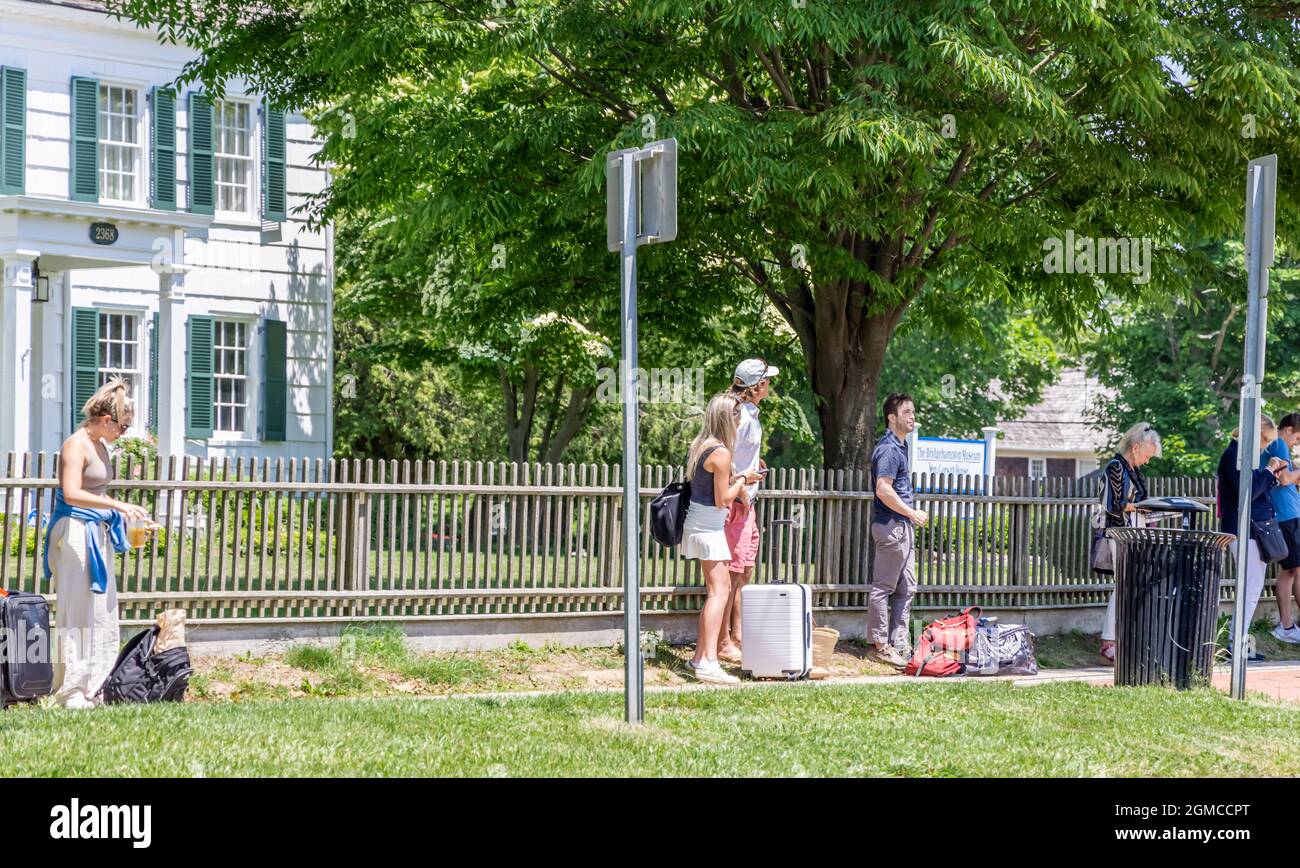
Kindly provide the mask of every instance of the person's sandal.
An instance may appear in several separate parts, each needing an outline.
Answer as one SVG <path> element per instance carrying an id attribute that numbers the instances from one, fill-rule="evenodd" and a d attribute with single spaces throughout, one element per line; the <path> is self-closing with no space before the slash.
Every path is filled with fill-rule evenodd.
<path id="1" fill-rule="evenodd" d="M 1104 641 L 1099 651 L 1099 655 L 1104 662 L 1103 665 L 1114 666 L 1116 657 L 1116 649 L 1115 642 L 1111 641 Z"/>
<path id="2" fill-rule="evenodd" d="M 740 651 L 722 651 L 720 650 L 718 654 L 718 660 L 735 665 L 741 665 L 742 661 L 742 655 Z"/>

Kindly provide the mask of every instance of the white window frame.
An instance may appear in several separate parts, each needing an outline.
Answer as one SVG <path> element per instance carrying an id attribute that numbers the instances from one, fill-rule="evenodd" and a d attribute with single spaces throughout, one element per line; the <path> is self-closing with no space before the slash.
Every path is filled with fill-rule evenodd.
<path id="1" fill-rule="evenodd" d="M 1047 459 L 1043 457 L 1036 458 L 1031 456 L 1028 460 L 1028 474 L 1031 479 L 1045 479 L 1047 476 Z M 1036 474 L 1035 469 L 1036 463 L 1040 464 L 1041 468 L 1041 472 Z"/>
<path id="2" fill-rule="evenodd" d="M 1101 463 L 1096 459 L 1076 459 L 1076 478 L 1084 476 L 1099 469 Z"/>
<path id="3" fill-rule="evenodd" d="M 240 443 L 257 442 L 261 440 L 260 397 L 261 368 L 260 355 L 260 322 L 256 314 L 242 314 L 210 312 L 209 316 L 213 317 L 213 432 L 207 443 L 220 446 L 224 443 Z M 246 339 L 245 354 L 245 430 L 240 432 L 218 429 L 219 413 L 217 408 L 218 380 L 217 342 L 219 326 L 224 323 L 239 323 L 245 326 Z"/>
<path id="4" fill-rule="evenodd" d="M 99 80 L 98 88 L 134 91 L 137 112 L 136 119 L 136 133 L 138 156 L 133 197 L 126 199 L 111 198 L 106 194 L 107 186 L 104 182 L 105 162 L 104 148 L 109 145 L 124 146 L 124 143 L 110 141 L 103 137 L 108 134 L 107 123 L 104 130 L 96 135 L 96 178 L 100 193 L 99 201 L 104 204 L 113 204 L 143 207 L 147 205 L 150 179 L 150 167 L 149 163 L 151 144 L 149 136 L 151 111 L 146 88 L 138 82 L 114 80 Z M 109 110 L 106 99 L 102 110 L 100 106 L 100 94 L 97 89 L 96 124 L 100 125 L 101 112 Z"/>
<path id="5" fill-rule="evenodd" d="M 260 113 L 257 100 L 238 94 L 229 94 L 222 100 L 213 100 L 213 154 L 214 218 L 215 222 L 258 223 L 261 213 L 260 195 L 261 189 L 261 132 Z M 245 105 L 248 111 L 249 173 L 248 198 L 248 208 L 242 212 L 220 209 L 220 162 L 223 158 L 232 159 L 218 150 L 221 138 L 218 109 L 225 104 Z M 245 159 L 240 156 L 233 159 Z"/>
<path id="6" fill-rule="evenodd" d="M 152 340 L 152 336 L 147 334 L 149 315 L 142 307 L 94 306 L 97 317 L 110 316 L 132 317 L 136 322 L 135 340 L 136 348 L 136 360 L 135 379 L 130 397 L 133 405 L 133 416 L 132 425 L 123 436 L 132 437 L 144 437 L 147 427 L 149 377 L 148 362 L 149 344 L 146 340 Z M 103 383 L 106 369 L 96 361 L 97 386 Z M 100 328 L 97 349 L 97 359 L 100 346 L 108 339 L 104 329 Z"/>

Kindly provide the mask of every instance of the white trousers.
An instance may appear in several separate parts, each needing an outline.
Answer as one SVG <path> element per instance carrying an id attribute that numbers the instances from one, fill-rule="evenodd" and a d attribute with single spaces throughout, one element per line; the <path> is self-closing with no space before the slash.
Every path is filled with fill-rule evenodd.
<path id="1" fill-rule="evenodd" d="M 1249 538 L 1247 553 L 1247 572 L 1244 591 L 1245 595 L 1245 620 L 1248 632 L 1259 600 L 1261 596 L 1265 581 L 1266 566 L 1260 554 L 1257 541 Z M 1237 540 L 1230 543 L 1230 552 L 1234 562 L 1237 557 Z M 1240 593 L 1241 586 L 1239 581 L 1238 588 Z M 1236 633 L 1229 633 L 1230 637 Z"/>
<path id="2" fill-rule="evenodd" d="M 86 525 L 85 521 L 64 517 L 51 528 L 49 557 L 54 591 L 57 597 L 54 662 L 55 703 L 65 705 L 75 697 L 95 703 L 94 695 L 111 672 L 119 651 L 120 636 L 113 553 L 108 535 L 102 523 L 93 524 L 93 532 L 100 534 L 100 546 L 109 570 L 106 592 L 101 594 L 92 592 L 86 546 Z"/>
<path id="3" fill-rule="evenodd" d="M 1116 641 L 1116 633 L 1117 592 L 1113 589 L 1110 593 L 1102 627 L 1101 636 L 1101 641 Z M 1112 565 L 1117 562 L 1117 546 L 1115 540 L 1108 540 L 1112 553 Z"/>

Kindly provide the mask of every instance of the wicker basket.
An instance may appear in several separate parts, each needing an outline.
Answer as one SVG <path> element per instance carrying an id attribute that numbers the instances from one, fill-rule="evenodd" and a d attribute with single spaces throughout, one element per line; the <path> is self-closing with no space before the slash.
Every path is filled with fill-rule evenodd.
<path id="1" fill-rule="evenodd" d="M 812 632 L 812 650 L 813 666 L 829 669 L 839 635 L 838 631 L 832 628 L 819 626 L 814 628 Z"/>

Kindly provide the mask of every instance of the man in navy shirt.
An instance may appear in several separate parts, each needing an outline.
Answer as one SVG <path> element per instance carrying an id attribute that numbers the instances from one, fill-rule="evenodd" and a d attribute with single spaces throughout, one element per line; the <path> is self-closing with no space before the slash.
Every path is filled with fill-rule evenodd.
<path id="1" fill-rule="evenodd" d="M 911 603 L 916 589 L 914 548 L 914 527 L 924 526 L 928 519 L 926 512 L 913 508 L 913 495 L 905 439 L 916 428 L 914 403 L 909 395 L 899 393 L 886 398 L 882 410 L 887 427 L 872 453 L 872 475 L 875 481 L 875 498 L 871 531 L 875 546 L 874 570 L 868 608 L 868 656 L 899 669 L 905 668 Z"/>

